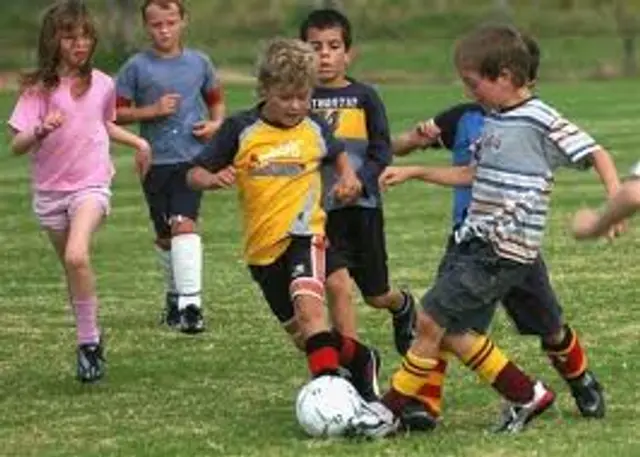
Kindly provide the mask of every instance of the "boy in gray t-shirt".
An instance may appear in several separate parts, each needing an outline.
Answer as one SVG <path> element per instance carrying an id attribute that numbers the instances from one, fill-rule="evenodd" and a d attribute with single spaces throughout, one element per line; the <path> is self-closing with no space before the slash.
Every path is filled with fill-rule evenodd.
<path id="1" fill-rule="evenodd" d="M 153 165 L 143 181 L 143 188 L 156 234 L 156 249 L 166 276 L 166 308 L 163 321 L 172 328 L 176 327 L 186 333 L 196 333 L 205 329 L 201 308 L 202 247 L 196 226 L 202 193 L 190 189 L 186 184 L 186 172 L 189 168 L 191 159 L 199 154 L 207 141 L 213 137 L 223 120 L 225 108 L 222 98 L 222 92 L 212 64 L 206 55 L 182 46 L 181 35 L 186 25 L 184 7 L 181 0 L 146 0 L 141 10 L 145 28 L 151 40 L 151 47 L 133 56 L 120 70 L 117 80 L 117 118 L 119 123 L 139 123 L 141 135 L 152 145 Z"/>

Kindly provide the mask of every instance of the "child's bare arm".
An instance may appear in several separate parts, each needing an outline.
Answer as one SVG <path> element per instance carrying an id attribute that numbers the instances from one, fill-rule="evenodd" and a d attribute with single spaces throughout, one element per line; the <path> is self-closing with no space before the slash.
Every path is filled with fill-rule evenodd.
<path id="1" fill-rule="evenodd" d="M 412 166 L 400 167 L 388 167 L 383 173 L 380 178 L 380 184 L 383 189 L 397 185 L 408 180 L 415 179 L 433 184 L 445 186 L 470 186 L 475 176 L 475 166 L 467 166 L 437 167 Z"/>
<path id="2" fill-rule="evenodd" d="M 582 239 L 596 238 L 608 234 L 612 227 L 628 218 L 640 210 L 640 180 L 636 179 L 625 183 L 621 186 L 618 192 L 611 198 L 600 212 L 590 209 L 584 209 L 577 212 L 573 220 L 572 230 L 575 238 Z"/>
<path id="3" fill-rule="evenodd" d="M 142 121 L 146 121 L 158 118 L 169 116 L 176 112 L 179 106 L 180 100 L 180 95 L 176 93 L 168 93 L 159 98 L 155 103 L 143 106 L 136 106 L 129 100 L 119 97 L 118 104 L 116 112 L 118 124 L 125 124 L 136 123 Z"/>

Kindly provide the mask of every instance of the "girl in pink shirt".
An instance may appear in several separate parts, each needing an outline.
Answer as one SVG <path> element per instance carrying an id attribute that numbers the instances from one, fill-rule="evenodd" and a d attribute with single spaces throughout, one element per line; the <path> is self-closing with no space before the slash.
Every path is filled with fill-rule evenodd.
<path id="1" fill-rule="evenodd" d="M 104 371 L 104 349 L 97 323 L 98 301 L 96 295 L 95 280 L 90 261 L 91 238 L 109 211 L 111 181 L 115 171 L 109 153 L 109 139 L 136 148 L 135 162 L 139 174 L 143 176 L 150 164 L 150 147 L 145 140 L 115 125 L 115 95 L 114 84 L 109 76 L 91 67 L 91 60 L 96 44 L 95 27 L 83 3 L 76 0 L 67 0 L 54 5 L 45 12 L 40 32 L 37 69 L 24 77 L 22 92 L 9 121 L 12 138 L 11 147 L 15 154 L 29 154 L 31 159 L 33 207 L 41 225 L 45 229 L 64 268 L 71 304 L 75 313 L 77 332 L 77 377 L 84 382 L 92 382 L 102 378 Z"/>

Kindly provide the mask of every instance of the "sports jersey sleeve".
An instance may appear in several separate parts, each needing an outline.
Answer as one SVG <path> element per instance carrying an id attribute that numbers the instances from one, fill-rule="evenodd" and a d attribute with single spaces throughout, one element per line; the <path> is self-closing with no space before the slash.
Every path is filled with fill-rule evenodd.
<path id="1" fill-rule="evenodd" d="M 217 75 L 216 69 L 211 61 L 207 56 L 203 55 L 204 75 L 202 85 L 200 89 L 203 98 L 206 102 L 208 106 L 213 106 L 221 102 L 223 98 L 222 87 Z"/>
<path id="2" fill-rule="evenodd" d="M 442 146 L 449 150 L 453 149 L 458 128 L 461 120 L 465 113 L 471 110 L 480 110 L 478 105 L 466 103 L 464 104 L 459 104 L 437 114 L 434 118 L 434 123 L 441 130 L 440 141 L 436 146 Z"/>
<path id="3" fill-rule="evenodd" d="M 384 105 L 378 94 L 372 89 L 370 89 L 364 103 L 368 141 L 367 153 L 364 164 L 358 171 L 358 176 L 363 185 L 365 193 L 372 194 L 375 190 L 366 188 L 372 186 L 377 188 L 378 179 L 383 170 L 391 163 L 392 159 L 391 143 L 389 129 L 389 125 Z"/>
<path id="4" fill-rule="evenodd" d="M 324 143 L 325 155 L 323 159 L 324 162 L 333 162 L 339 154 L 345 151 L 345 147 L 344 143 L 335 137 L 331 129 L 325 119 L 318 115 L 312 114 L 309 118 L 318 126 L 320 133 L 322 142 Z"/>
<path id="5" fill-rule="evenodd" d="M 596 142 L 592 137 L 577 126 L 563 117 L 557 117 L 549 127 L 547 138 L 552 147 L 564 157 L 570 165 L 579 168 L 589 167 L 591 164 L 591 155 L 601 147 Z"/>
<path id="6" fill-rule="evenodd" d="M 201 153 L 193 159 L 193 164 L 199 166 L 203 167 L 212 172 L 218 171 L 232 164 L 238 150 L 239 142 L 239 137 L 241 130 L 241 124 L 238 119 L 231 117 L 225 120 L 216 134 L 211 141 L 207 143 Z"/>
<path id="7" fill-rule="evenodd" d="M 137 66 L 134 59 L 130 59 L 117 74 L 115 89 L 117 106 L 127 106 L 134 102 L 137 91 L 137 83 L 138 75 Z"/>
<path id="8" fill-rule="evenodd" d="M 46 114 L 45 104 L 43 99 L 36 90 L 27 90 L 21 94 L 12 113 L 8 123 L 11 128 L 19 132 L 31 131 L 39 125 Z"/>

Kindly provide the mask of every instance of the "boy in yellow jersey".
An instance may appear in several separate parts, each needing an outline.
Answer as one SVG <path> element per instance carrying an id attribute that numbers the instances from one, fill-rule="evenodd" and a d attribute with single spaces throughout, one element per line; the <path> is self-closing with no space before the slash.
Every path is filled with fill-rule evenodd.
<path id="1" fill-rule="evenodd" d="M 361 185 L 349 163 L 343 144 L 334 138 L 325 122 L 309 113 L 310 99 L 316 76 L 315 54 L 310 46 L 298 40 L 276 39 L 269 43 L 258 65 L 258 94 L 261 100 L 256 107 L 232 116 L 225 121 L 215 137 L 195 160 L 195 167 L 188 172 L 188 182 L 195 189 L 213 190 L 237 184 L 243 214 L 245 258 L 253 278 L 259 285 L 273 312 L 290 334 L 288 326 L 293 325 L 299 333 L 297 344 L 305 350 L 311 375 L 336 374 L 340 365 L 351 371 L 353 383 L 364 398 L 375 398 L 375 374 L 368 363 L 370 350 L 354 339 L 331 331 L 325 318 L 324 299 L 325 267 L 325 228 L 326 215 L 322 207 L 323 190 L 320 168 L 323 163 L 334 162 L 340 178 L 331 190 L 337 199 L 351 202 L 361 194 Z"/>

